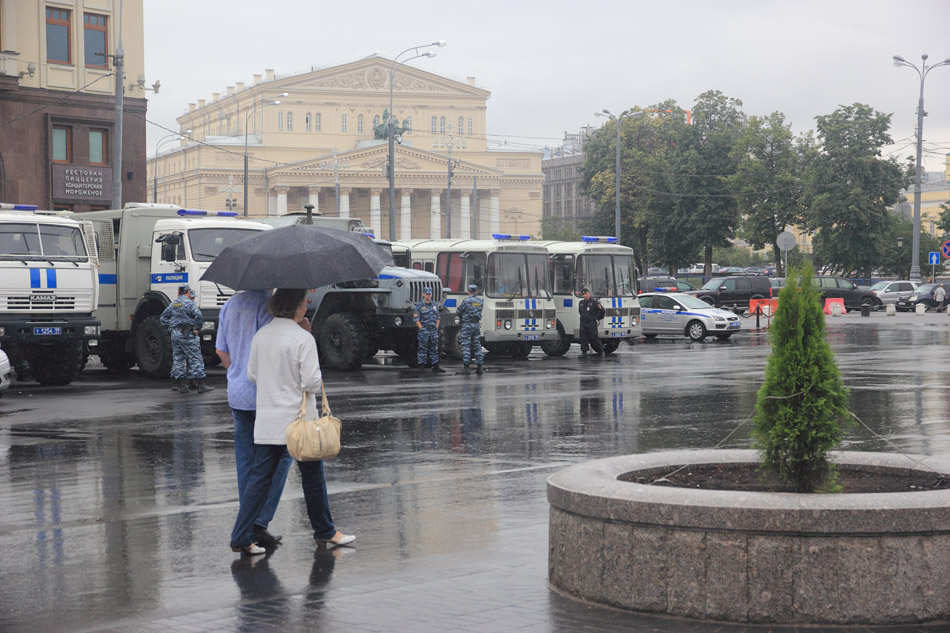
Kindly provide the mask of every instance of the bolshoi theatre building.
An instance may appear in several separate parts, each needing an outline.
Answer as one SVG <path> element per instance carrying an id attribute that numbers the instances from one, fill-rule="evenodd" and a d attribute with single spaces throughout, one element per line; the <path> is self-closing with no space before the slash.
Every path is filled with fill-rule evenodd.
<path id="1" fill-rule="evenodd" d="M 253 85 L 238 83 L 207 99 L 188 104 L 187 112 L 177 119 L 182 137 L 172 134 L 158 142 L 155 156 L 148 161 L 149 199 L 199 209 L 231 209 L 248 218 L 302 211 L 308 204 L 325 216 L 357 217 L 375 230 L 377 236 L 392 239 L 427 238 L 486 238 L 496 232 L 540 235 L 542 175 L 540 151 L 512 151 L 491 145 L 486 127 L 488 91 L 475 85 L 474 77 L 463 83 L 407 65 L 398 65 L 389 86 L 393 61 L 374 55 L 354 62 L 282 77 L 269 70 L 254 77 Z M 387 123 L 391 90 L 398 142 L 394 148 L 394 203 L 396 235 L 390 235 Z"/>

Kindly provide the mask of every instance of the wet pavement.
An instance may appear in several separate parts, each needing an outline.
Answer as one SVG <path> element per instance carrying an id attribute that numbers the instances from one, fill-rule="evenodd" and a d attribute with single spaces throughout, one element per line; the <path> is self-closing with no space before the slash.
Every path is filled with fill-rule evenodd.
<path id="1" fill-rule="evenodd" d="M 684 338 L 639 342 L 605 359 L 579 360 L 577 345 L 562 358 L 549 358 L 536 350 L 526 361 L 492 360 L 484 377 L 462 376 L 460 363 L 445 362 L 449 374 L 435 376 L 380 362 L 357 372 L 327 375 L 327 391 L 335 414 L 344 421 L 343 452 L 326 466 L 332 510 L 338 528 L 358 535 L 356 547 L 326 551 L 314 549 L 297 471 L 293 469 L 271 530 L 284 536 L 284 545 L 267 557 L 241 558 L 229 551 L 228 538 L 237 509 L 231 421 L 221 369 L 209 371 L 209 383 L 220 388 L 209 394 L 174 395 L 165 381 L 110 376 L 92 363 L 77 383 L 56 389 L 16 383 L 0 400 L 0 580 L 0 630 L 5 633 L 131 631 L 461 631 L 484 632 L 529 631 L 739 632 L 792 631 L 794 627 L 739 626 L 626 613 L 582 603 L 552 591 L 547 584 L 547 511 L 544 479 L 559 468 L 587 459 L 676 448 L 749 447 L 749 423 L 769 349 L 766 331 L 744 331 L 730 341 L 693 344 Z M 828 318 L 828 336 L 852 396 L 852 410 L 867 424 L 848 434 L 845 449 L 950 454 L 950 318 L 942 314 L 886 316 Z M 901 632 L 949 630 L 945 625 L 875 629 Z"/>

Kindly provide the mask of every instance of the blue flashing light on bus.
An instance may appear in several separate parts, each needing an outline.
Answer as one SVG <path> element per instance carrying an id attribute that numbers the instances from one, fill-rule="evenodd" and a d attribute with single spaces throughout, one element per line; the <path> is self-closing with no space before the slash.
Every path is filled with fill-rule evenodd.
<path id="1" fill-rule="evenodd" d="M 38 210 L 38 205 L 24 205 L 20 204 L 0 203 L 0 209 L 10 210 L 34 211 Z"/>
<path id="2" fill-rule="evenodd" d="M 531 239 L 531 235 L 515 235 L 509 234 L 493 233 L 492 235 L 493 239 L 500 240 L 510 240 L 527 241 Z"/>
<path id="3" fill-rule="evenodd" d="M 599 242 L 613 243 L 617 243 L 617 238 L 608 236 L 581 236 L 581 241 L 590 243 Z"/>
<path id="4" fill-rule="evenodd" d="M 181 216 L 208 216 L 233 217 L 237 217 L 238 213 L 231 211 L 215 211 L 197 210 L 179 209 L 177 213 Z"/>
<path id="5" fill-rule="evenodd" d="M 199 210 L 195 210 L 179 209 L 177 213 L 181 216 L 205 216 L 209 213 L 207 211 Z"/>
<path id="6" fill-rule="evenodd" d="M 361 234 L 371 239 L 375 239 L 376 237 L 373 233 L 369 232 L 364 232 Z"/>

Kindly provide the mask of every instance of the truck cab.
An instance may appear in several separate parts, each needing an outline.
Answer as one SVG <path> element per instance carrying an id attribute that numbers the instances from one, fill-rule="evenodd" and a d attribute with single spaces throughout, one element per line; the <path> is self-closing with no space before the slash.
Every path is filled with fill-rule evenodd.
<path id="1" fill-rule="evenodd" d="M 0 204 L 0 345 L 8 355 L 20 381 L 28 374 L 43 385 L 64 385 L 74 381 L 81 371 L 88 353 L 95 350 L 99 339 L 99 321 L 94 315 L 99 298 L 98 267 L 91 225 L 62 215 L 54 211 L 42 211 L 31 205 Z"/>

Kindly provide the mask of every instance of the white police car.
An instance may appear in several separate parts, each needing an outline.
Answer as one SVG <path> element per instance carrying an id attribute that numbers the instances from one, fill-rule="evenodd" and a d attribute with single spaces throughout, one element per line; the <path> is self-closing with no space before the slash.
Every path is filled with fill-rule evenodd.
<path id="1" fill-rule="evenodd" d="M 645 293 L 637 296 L 641 307 L 641 325 L 643 335 L 647 338 L 653 338 L 659 335 L 684 335 L 695 341 L 701 341 L 708 335 L 712 335 L 723 341 L 741 329 L 741 323 L 738 316 L 731 311 L 715 308 L 702 300 L 687 294 L 662 292 L 664 293 Z"/>
<path id="2" fill-rule="evenodd" d="M 9 359 L 6 353 L 0 348 L 0 395 L 10 387 L 11 381 L 10 382 L 11 367 Z"/>

